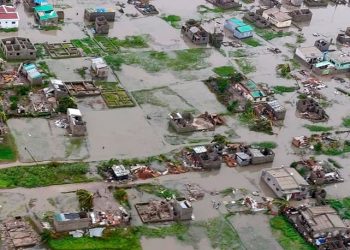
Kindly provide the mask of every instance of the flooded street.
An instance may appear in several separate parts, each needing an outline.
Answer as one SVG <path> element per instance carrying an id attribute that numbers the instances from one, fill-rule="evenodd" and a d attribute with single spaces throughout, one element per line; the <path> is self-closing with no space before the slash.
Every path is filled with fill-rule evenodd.
<path id="1" fill-rule="evenodd" d="M 7 166 L 48 161 L 71 161 L 98 162 L 114 158 L 119 159 L 142 158 L 175 152 L 185 147 L 210 143 L 216 134 L 224 135 L 232 142 L 253 143 L 273 141 L 277 144 L 273 163 L 251 166 L 231 168 L 222 163 L 220 169 L 207 172 L 191 172 L 179 175 L 166 175 L 150 180 L 139 180 L 133 183 L 154 183 L 186 193 L 185 184 L 197 184 L 205 190 L 205 198 L 193 202 L 194 216 L 189 235 L 193 236 L 191 241 L 181 240 L 174 237 L 156 238 L 141 237 L 142 248 L 146 250 L 165 248 L 171 250 L 203 250 L 216 249 L 199 223 L 218 218 L 225 218 L 229 226 L 240 237 L 239 247 L 230 246 L 224 249 L 275 250 L 283 249 L 272 232 L 269 223 L 271 217 L 263 213 L 230 215 L 223 204 L 217 209 L 213 207 L 213 200 L 226 204 L 234 200 L 231 196 L 223 196 L 218 193 L 227 188 L 245 189 L 250 192 L 259 191 L 263 197 L 275 197 L 274 193 L 261 179 L 261 170 L 273 167 L 289 166 L 292 162 L 308 158 L 291 146 L 292 137 L 314 133 L 304 126 L 314 123 L 296 116 L 296 104 L 299 95 L 296 91 L 275 95 L 276 99 L 286 107 L 286 116 L 282 126 L 273 128 L 272 135 L 252 131 L 238 119 L 238 115 L 232 114 L 226 108 L 208 88 L 203 81 L 215 75 L 212 69 L 226 65 L 242 71 L 241 60 L 247 60 L 253 69 L 244 75 L 258 83 L 265 83 L 269 86 L 284 86 L 293 87 L 301 85 L 300 81 L 279 77 L 276 72 L 276 65 L 292 62 L 295 47 L 314 45 L 315 40 L 321 38 L 334 41 L 338 33 L 349 25 L 350 5 L 335 5 L 331 3 L 325 8 L 310 8 L 313 14 L 311 22 L 291 26 L 283 31 L 292 31 L 291 35 L 267 40 L 260 36 L 253 34 L 260 46 L 254 47 L 240 41 L 241 47 L 222 46 L 219 50 L 209 46 L 196 46 L 181 34 L 180 29 L 173 27 L 161 18 L 172 14 L 181 17 L 180 25 L 189 19 L 201 20 L 205 28 L 212 32 L 215 27 L 222 27 L 226 19 L 233 17 L 242 18 L 246 10 L 257 10 L 260 3 L 244 4 L 241 10 L 215 11 L 199 11 L 199 5 L 214 8 L 204 0 L 154 0 L 150 2 L 159 9 L 160 15 L 144 17 L 126 0 L 97 0 L 54 1 L 57 10 L 64 10 L 65 20 L 61 30 L 42 31 L 37 28 L 32 13 L 26 12 L 22 3 L 17 7 L 21 20 L 18 32 L 0 32 L 0 38 L 16 36 L 29 38 L 33 43 L 46 43 L 68 42 L 73 39 L 81 39 L 93 34 L 92 24 L 84 20 L 84 9 L 88 7 L 114 7 L 120 2 L 126 4 L 123 14 L 117 11 L 115 23 L 111 24 L 108 36 L 123 39 L 128 36 L 140 35 L 146 37 L 149 48 L 118 48 L 118 52 L 124 60 L 115 71 L 109 70 L 108 77 L 103 81 L 117 83 L 126 90 L 131 99 L 135 103 L 135 107 L 109 108 L 102 96 L 74 98 L 86 124 L 87 134 L 84 138 L 71 137 L 66 129 L 55 126 L 56 119 L 36 118 L 11 118 L 6 122 L 17 146 L 18 161 Z M 104 193 L 97 206 L 100 210 L 107 209 L 117 209 L 119 205 L 107 189 L 110 184 L 99 180 L 95 182 L 32 188 L 0 189 L 0 220 L 10 216 L 27 215 L 33 213 L 41 218 L 49 213 L 79 211 L 79 204 L 75 193 L 76 189 L 85 189 L 94 193 L 98 191 Z M 350 115 L 349 107 L 350 97 L 340 93 L 335 88 L 350 88 L 349 74 L 343 76 L 344 84 L 328 76 L 320 78 L 327 87 L 319 91 L 328 98 L 325 110 L 331 119 L 318 125 L 330 126 L 335 130 L 346 130 L 342 123 L 344 118 Z M 179 134 L 169 127 L 169 113 L 186 111 L 198 115 L 206 112 L 224 115 L 225 124 L 212 131 L 203 131 L 185 134 Z M 90 74 L 91 56 L 61 59 L 42 58 L 57 78 L 66 81 L 94 80 Z M 339 170 L 345 182 L 325 186 L 329 197 L 342 198 L 349 196 L 350 184 L 350 158 L 349 153 L 331 157 L 344 167 Z M 133 189 L 128 189 L 131 204 L 132 224 L 138 226 L 142 224 L 134 207 L 135 203 L 147 201 L 155 196 L 141 194 Z M 203 48 L 200 55 L 178 54 L 193 48 Z M 297 33 L 302 33 L 306 41 L 297 42 Z M 225 42 L 236 41 L 226 31 Z M 317 160 L 326 160 L 331 156 L 317 155 Z M 272 53 L 269 48 L 279 48 L 281 54 Z M 87 68 L 85 76 L 76 71 L 81 68 Z M 184 62 L 191 56 L 195 58 L 191 63 Z M 244 52 L 244 56 L 237 56 L 238 49 Z M 104 57 L 114 54 L 104 52 Z M 298 65 L 298 70 L 307 68 Z M 350 140 L 348 132 L 345 137 Z M 137 17 L 129 16 L 138 13 Z"/>

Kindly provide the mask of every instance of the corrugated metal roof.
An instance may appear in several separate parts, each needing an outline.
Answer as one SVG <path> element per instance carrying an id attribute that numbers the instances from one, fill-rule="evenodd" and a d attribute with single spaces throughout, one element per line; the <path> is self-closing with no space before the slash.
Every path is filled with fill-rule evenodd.
<path id="1" fill-rule="evenodd" d="M 242 25 L 244 26 L 237 27 L 237 30 L 240 32 L 248 32 L 253 31 L 253 28 L 249 25 Z"/>

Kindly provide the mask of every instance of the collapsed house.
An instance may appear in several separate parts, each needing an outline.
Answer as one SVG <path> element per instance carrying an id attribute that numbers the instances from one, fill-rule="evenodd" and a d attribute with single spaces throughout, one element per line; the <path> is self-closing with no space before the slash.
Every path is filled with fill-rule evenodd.
<path id="1" fill-rule="evenodd" d="M 257 116 L 263 116 L 267 118 L 272 121 L 282 121 L 285 119 L 286 111 L 285 107 L 280 104 L 277 100 L 273 100 L 265 103 L 260 103 L 254 106 L 254 111 Z"/>
<path id="2" fill-rule="evenodd" d="M 265 102 L 268 100 L 268 96 L 266 94 L 253 80 L 248 80 L 244 82 L 235 83 L 233 84 L 233 88 L 238 91 L 240 95 L 244 97 L 246 99 L 255 103 L 260 102 Z"/>
<path id="3" fill-rule="evenodd" d="M 243 39 L 245 38 L 252 37 L 253 35 L 253 30 L 252 26 L 246 24 L 242 21 L 238 19 L 234 18 L 232 18 L 227 20 L 226 20 L 224 24 L 224 28 L 231 32 L 233 36 L 239 39 Z"/>
<path id="4" fill-rule="evenodd" d="M 237 2 L 234 0 L 208 0 L 206 1 L 218 7 L 223 9 L 227 9 L 238 8 L 242 6 L 237 0 Z"/>
<path id="5" fill-rule="evenodd" d="M 154 15 L 158 15 L 159 13 L 159 12 L 154 5 L 150 4 L 150 0 L 128 0 L 128 2 L 132 2 L 137 10 L 142 14 L 146 16 Z"/>
<path id="6" fill-rule="evenodd" d="M 101 16 L 97 16 L 95 20 L 95 30 L 96 34 L 108 34 L 109 32 L 109 24 L 106 18 L 107 17 Z"/>
<path id="7" fill-rule="evenodd" d="M 298 172 L 303 173 L 303 176 L 310 184 L 321 185 L 334 183 L 343 182 L 344 180 L 341 176 L 338 170 L 329 163 L 325 161 L 317 161 L 313 159 L 308 159 L 310 160 L 305 160 L 298 162 L 295 164 L 295 168 Z"/>
<path id="8" fill-rule="evenodd" d="M 204 169 L 208 170 L 213 169 L 219 169 L 221 166 L 222 161 L 220 156 L 215 147 L 211 146 L 197 146 L 188 151 L 186 150 L 183 151 L 184 165 L 185 167 L 189 167 L 197 169 Z"/>
<path id="9" fill-rule="evenodd" d="M 194 117 L 190 112 L 186 112 L 180 113 L 176 112 L 178 113 L 173 113 L 169 114 L 169 123 L 172 128 L 178 133 L 185 133 L 197 131 L 201 131 L 206 130 L 213 131 L 217 125 L 222 125 L 223 121 L 221 117 L 216 114 L 211 114 L 207 113 L 207 112 L 197 117 Z"/>
<path id="10" fill-rule="evenodd" d="M 305 199 L 308 194 L 308 189 L 309 185 L 304 179 L 294 168 L 284 167 L 274 168 L 263 170 L 261 176 L 264 182 L 268 185 L 278 198 L 284 198 L 287 200 L 294 199 L 298 200 Z"/>
<path id="11" fill-rule="evenodd" d="M 328 5 L 329 1 L 327 0 L 304 0 L 304 4 L 310 7 L 326 7 Z"/>
<path id="12" fill-rule="evenodd" d="M 92 96 L 96 96 L 101 94 L 101 90 L 95 86 L 94 82 L 92 81 L 73 81 L 71 82 L 64 82 L 65 85 L 68 91 L 71 96 L 79 97 Z"/>
<path id="13" fill-rule="evenodd" d="M 35 60 L 36 58 L 36 50 L 34 46 L 28 38 L 16 37 L 9 37 L 11 38 L 7 38 L 1 39 L 1 44 L 0 42 L 1 49 L 4 55 L 7 60 Z"/>
<path id="14" fill-rule="evenodd" d="M 350 28 L 349 30 L 350 26 L 349 28 L 346 28 L 348 29 L 344 32 L 339 33 L 337 37 L 337 41 L 342 44 L 350 44 Z"/>
<path id="15" fill-rule="evenodd" d="M 46 95 L 47 98 L 53 97 L 57 100 L 58 100 L 63 97 L 65 97 L 69 95 L 68 91 L 66 87 L 62 81 L 58 79 L 50 79 L 50 82 L 48 87 L 44 89 L 44 91 Z"/>
<path id="16" fill-rule="evenodd" d="M 67 116 L 69 127 L 70 132 L 72 135 L 73 136 L 83 136 L 85 135 L 87 131 L 86 126 L 86 122 L 82 120 L 82 115 L 79 109 L 75 109 L 69 108 L 67 110 Z"/>
<path id="17" fill-rule="evenodd" d="M 39 244 L 40 240 L 39 236 L 27 221 L 21 217 L 17 217 L 13 218 L 8 218 L 4 220 L 0 226 L 1 239 L 1 243 L 2 249 L 22 249 L 30 247 L 34 247 L 35 245 Z"/>
<path id="18" fill-rule="evenodd" d="M 43 5 L 34 7 L 34 15 L 36 20 L 40 25 L 47 26 L 57 25 L 58 21 L 58 16 L 56 12 L 51 4 L 47 4 Z"/>
<path id="19" fill-rule="evenodd" d="M 297 9 L 290 12 L 289 13 L 290 17 L 291 16 L 293 22 L 307 22 L 311 20 L 312 18 L 312 11 L 311 13 L 310 9 Z"/>
<path id="20" fill-rule="evenodd" d="M 327 121 L 329 117 L 326 113 L 324 109 L 320 106 L 318 102 L 311 98 L 307 98 L 305 99 L 301 99 L 297 101 L 296 108 L 302 118 L 310 120 L 314 122 L 322 122 Z"/>
<path id="21" fill-rule="evenodd" d="M 199 45 L 204 45 L 208 44 L 209 40 L 209 34 L 200 24 L 200 22 L 190 19 L 183 25 L 181 29 L 181 33 L 185 35 L 188 39 L 190 39 L 192 43 Z"/>
<path id="22" fill-rule="evenodd" d="M 244 14 L 243 19 L 244 19 L 254 24 L 256 27 L 261 28 L 267 28 L 271 26 L 271 23 L 267 21 L 268 20 L 255 12 L 249 11 Z"/>
<path id="23" fill-rule="evenodd" d="M 324 52 L 328 51 L 330 46 L 332 42 L 332 38 L 330 41 L 326 41 L 325 39 L 319 39 L 315 41 L 314 46 L 322 52 Z"/>
<path id="24" fill-rule="evenodd" d="M 99 78 L 107 78 L 108 76 L 109 70 L 108 66 L 103 58 L 99 57 L 100 58 L 95 58 L 91 59 L 91 72 L 92 76 Z"/>
<path id="25" fill-rule="evenodd" d="M 106 8 L 100 7 L 98 8 L 88 8 L 84 10 L 84 17 L 87 21 L 94 22 L 95 22 L 96 18 L 99 17 L 103 16 L 106 20 L 110 22 L 114 22 L 115 20 L 115 10 L 111 8 Z"/>
<path id="26" fill-rule="evenodd" d="M 216 48 L 220 48 L 223 42 L 224 38 L 224 34 L 221 30 L 219 31 L 218 32 L 216 28 L 213 33 L 209 33 L 209 44 L 214 47 Z"/>
<path id="27" fill-rule="evenodd" d="M 334 209 L 327 205 L 328 206 L 301 207 L 296 209 L 292 208 L 286 210 L 285 214 L 295 227 L 298 232 L 305 238 L 305 240 L 315 245 L 319 249 L 346 249 L 350 242 L 350 230 L 349 225 L 344 222 L 337 213 Z"/>
<path id="28" fill-rule="evenodd" d="M 291 27 L 292 17 L 286 13 L 281 11 L 279 8 L 275 7 L 272 8 L 264 11 L 263 12 L 262 16 L 268 21 L 274 25 L 278 28 L 279 28 Z"/>
<path id="29" fill-rule="evenodd" d="M 135 207 L 143 223 L 152 223 L 172 221 L 177 220 L 177 221 L 190 220 L 192 219 L 193 209 L 191 202 L 185 199 L 173 199 L 169 201 L 165 200 L 151 200 L 150 202 L 142 203 L 135 204 Z"/>

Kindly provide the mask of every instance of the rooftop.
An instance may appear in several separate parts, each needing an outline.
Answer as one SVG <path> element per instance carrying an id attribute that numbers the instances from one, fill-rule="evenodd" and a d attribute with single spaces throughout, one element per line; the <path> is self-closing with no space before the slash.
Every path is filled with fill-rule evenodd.
<path id="1" fill-rule="evenodd" d="M 67 111 L 68 115 L 71 116 L 82 116 L 81 111 L 78 109 L 68 108 Z"/>
<path id="2" fill-rule="evenodd" d="M 273 100 L 266 103 L 274 110 L 277 111 L 284 111 L 286 110 L 284 106 L 282 106 L 277 100 Z"/>
<path id="3" fill-rule="evenodd" d="M 56 12 L 53 8 L 53 5 L 49 4 L 45 5 L 43 5 L 35 7 L 34 8 L 34 12 L 37 13 L 40 20 L 46 20 L 54 18 L 57 18 L 58 16 Z"/>
<path id="4" fill-rule="evenodd" d="M 286 167 L 282 167 L 280 168 L 276 168 L 265 170 L 268 173 L 275 178 L 276 182 L 278 183 L 280 187 L 283 191 L 299 189 L 300 186 L 308 186 L 308 184 L 298 172 L 293 168 Z"/>
<path id="5" fill-rule="evenodd" d="M 301 47 L 297 49 L 307 58 L 312 58 L 322 56 L 322 52 L 317 48 L 315 46 L 312 46 L 308 47 Z"/>
<path id="6" fill-rule="evenodd" d="M 244 26 L 237 27 L 237 30 L 240 32 L 248 32 L 253 31 L 253 28 L 249 25 L 242 25 Z"/>
<path id="7" fill-rule="evenodd" d="M 0 19 L 5 20 L 19 20 L 19 16 L 15 8 L 11 6 L 0 5 Z"/>

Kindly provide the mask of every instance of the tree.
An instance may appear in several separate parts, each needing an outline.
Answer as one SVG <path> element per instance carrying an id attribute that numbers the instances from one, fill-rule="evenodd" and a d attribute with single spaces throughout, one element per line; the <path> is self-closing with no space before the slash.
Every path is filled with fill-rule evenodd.
<path id="1" fill-rule="evenodd" d="M 64 96 L 66 97 L 63 97 L 59 100 L 58 111 L 62 113 L 66 113 L 68 108 L 77 108 L 77 104 L 75 103 L 74 99 L 68 96 Z"/>

